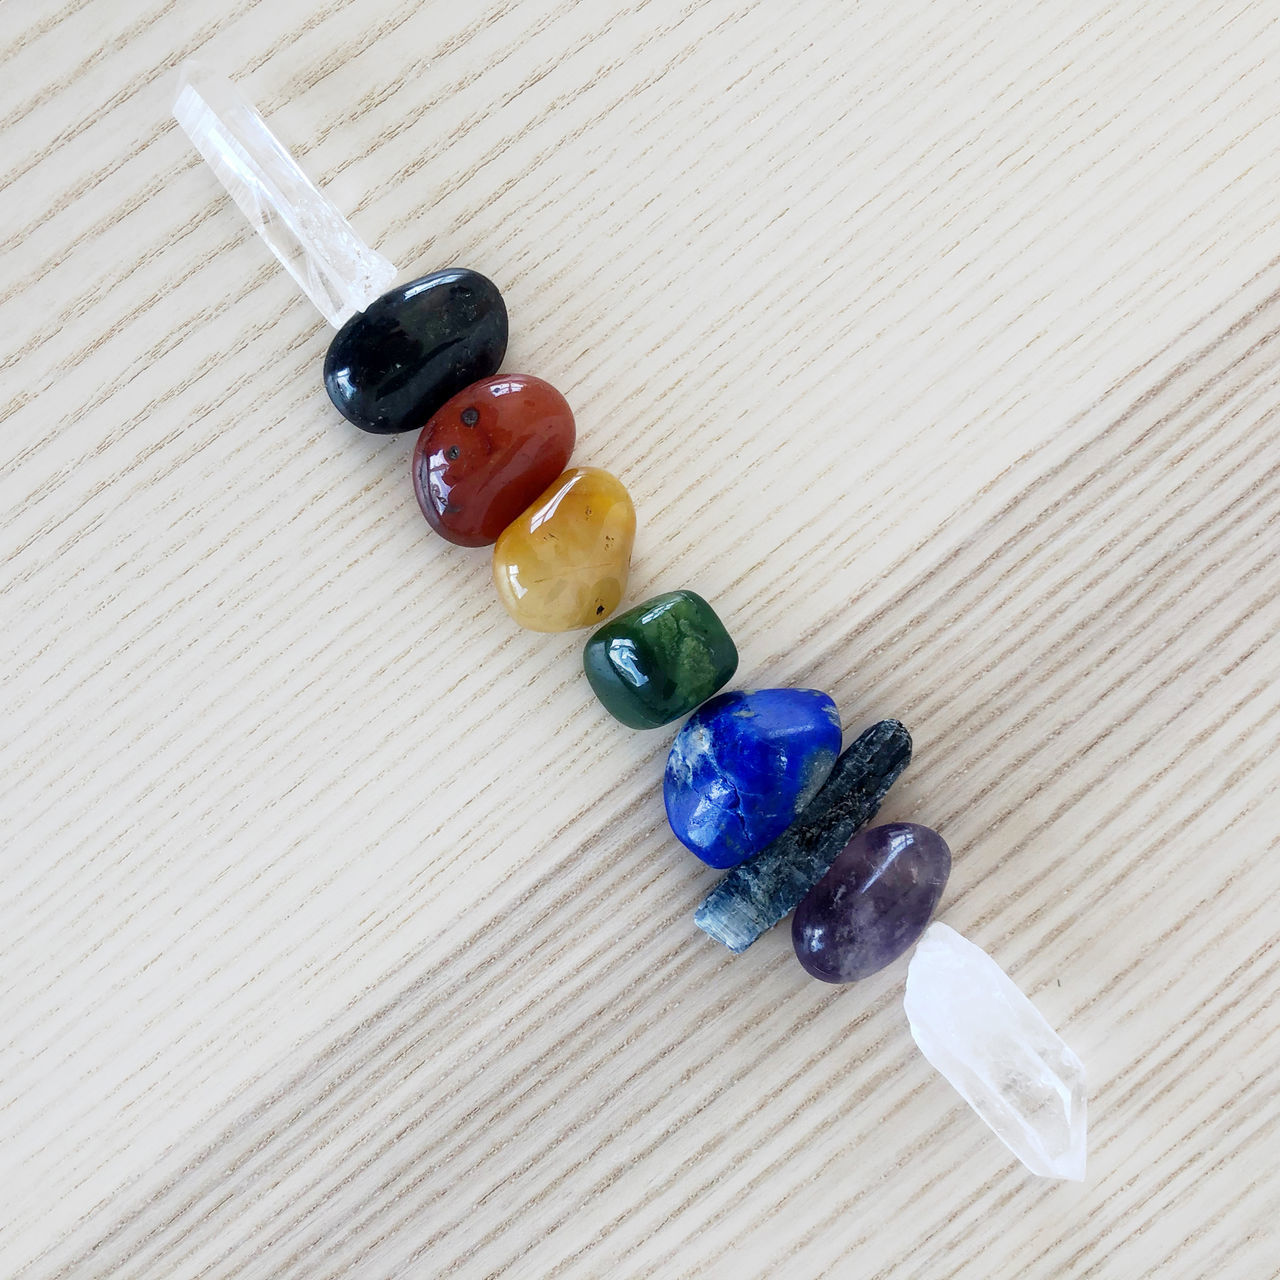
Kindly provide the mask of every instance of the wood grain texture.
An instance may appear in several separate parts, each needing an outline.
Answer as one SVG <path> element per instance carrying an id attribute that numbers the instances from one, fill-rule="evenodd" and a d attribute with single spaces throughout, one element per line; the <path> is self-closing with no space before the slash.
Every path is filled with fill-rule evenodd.
<path id="1" fill-rule="evenodd" d="M 1280 731 L 1280 246 L 1274 233 L 1280 24 L 1267 0 L 866 0 L 439 3 L 435 0 L 8 0 L 0 52 L 0 321 L 6 423 L 0 437 L 0 706 L 0 1274 L 16 1277 L 818 1277 L 1268 1277 L 1280 1275 L 1280 970 L 1275 742 Z M 358 228 L 409 274 L 459 262 L 502 283 L 514 323 L 507 367 L 548 378 L 576 408 L 580 460 L 618 472 L 642 518 L 631 598 L 686 585 L 713 600 L 738 641 L 747 683 L 807 683 L 833 692 L 852 732 L 886 714 L 910 724 L 918 755 L 882 812 L 939 827 L 957 855 L 942 917 L 993 953 L 1073 1044 L 1090 1072 L 1092 1144 L 1084 1186 L 1027 1177 L 914 1051 L 900 1007 L 904 964 L 846 990 L 806 980 L 779 929 L 735 959 L 697 933 L 690 916 L 714 877 L 673 844 L 657 790 L 668 734 L 625 732 L 598 708 L 579 672 L 579 638 L 518 634 L 488 589 L 486 558 L 432 538 L 407 483 L 411 440 L 365 438 L 334 417 L 317 377 L 328 334 L 247 230 L 167 117 L 174 67 L 195 52 L 236 77 Z"/>

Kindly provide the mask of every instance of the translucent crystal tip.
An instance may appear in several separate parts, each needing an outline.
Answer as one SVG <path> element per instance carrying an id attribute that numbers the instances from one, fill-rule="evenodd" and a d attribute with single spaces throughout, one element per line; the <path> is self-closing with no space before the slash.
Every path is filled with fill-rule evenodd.
<path id="1" fill-rule="evenodd" d="M 336 207 L 313 185 L 261 117 L 228 80 L 192 61 L 181 67 L 172 114 L 263 240 L 328 322 L 336 328 L 390 287 L 398 273 L 394 265 L 364 243 Z"/>
<path id="2" fill-rule="evenodd" d="M 1086 1102 L 1084 1070 L 1078 1058 L 1001 968 L 981 949 L 945 925 L 936 922 L 926 930 L 909 965 L 904 1003 L 913 1036 L 923 1054 L 1027 1168 L 1040 1176 L 1083 1181 L 1086 1161 Z"/>

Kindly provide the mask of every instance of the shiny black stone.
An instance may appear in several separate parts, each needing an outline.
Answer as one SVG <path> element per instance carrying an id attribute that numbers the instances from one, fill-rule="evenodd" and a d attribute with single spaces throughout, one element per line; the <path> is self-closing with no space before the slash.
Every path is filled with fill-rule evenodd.
<path id="1" fill-rule="evenodd" d="M 325 359 L 324 382 L 331 400 L 345 417 L 363 430 L 383 434 L 419 429 L 448 399 L 475 381 L 496 374 L 506 352 L 509 322 L 503 300 L 495 284 L 472 270 L 453 268 L 439 271 L 388 291 L 351 319 L 334 336 Z"/>

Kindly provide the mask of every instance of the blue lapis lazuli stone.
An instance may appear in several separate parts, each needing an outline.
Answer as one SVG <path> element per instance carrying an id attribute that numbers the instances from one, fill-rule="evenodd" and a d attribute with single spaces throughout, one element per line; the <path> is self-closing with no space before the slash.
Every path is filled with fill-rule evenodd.
<path id="1" fill-rule="evenodd" d="M 829 776 L 841 748 L 841 723 L 835 703 L 823 692 L 799 689 L 765 689 L 722 694 L 705 703 L 683 726 L 671 747 L 664 779 L 664 799 L 670 825 L 679 840 L 713 868 L 729 868 L 744 862 L 788 828 Z"/>

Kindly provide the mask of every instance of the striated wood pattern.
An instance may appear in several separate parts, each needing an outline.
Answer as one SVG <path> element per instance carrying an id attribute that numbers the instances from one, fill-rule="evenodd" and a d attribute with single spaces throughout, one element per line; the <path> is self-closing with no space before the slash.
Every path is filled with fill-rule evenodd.
<path id="1" fill-rule="evenodd" d="M 430 0 L 8 0 L 0 46 L 0 342 L 6 422 L 0 436 L 0 851 L 0 1274 L 26 1280 L 389 1277 L 1268 1277 L 1280 1275 L 1280 989 L 1277 737 L 1280 733 L 1280 247 L 1275 232 L 1280 24 L 1267 0 L 737 2 L 510 0 L 464 7 Z M 174 66 L 195 52 L 233 75 L 368 238 L 410 273 L 465 263 L 502 283 L 514 323 L 507 366 L 549 379 L 576 408 L 580 462 L 613 468 L 630 486 L 642 520 L 631 597 L 687 585 L 711 599 L 739 642 L 747 683 L 806 682 L 834 693 L 851 732 L 891 714 L 911 727 L 916 758 L 881 812 L 938 826 L 957 855 L 942 918 L 991 951 L 1063 1032 L 1090 1070 L 1092 1139 L 1088 1182 L 1055 1186 L 1026 1177 L 913 1050 L 900 1007 L 904 965 L 839 991 L 804 978 L 780 929 L 735 959 L 693 928 L 692 913 L 712 881 L 667 835 L 657 786 L 669 734 L 625 732 L 598 710 L 578 669 L 580 639 L 517 633 L 491 593 L 486 558 L 432 537 L 407 480 L 411 440 L 365 438 L 335 418 L 317 374 L 328 336 L 168 121 Z"/>

